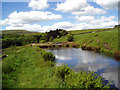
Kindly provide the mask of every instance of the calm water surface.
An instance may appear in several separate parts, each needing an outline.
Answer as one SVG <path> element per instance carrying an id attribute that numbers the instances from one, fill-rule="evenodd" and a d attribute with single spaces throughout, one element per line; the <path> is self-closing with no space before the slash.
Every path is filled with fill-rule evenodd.
<path id="1" fill-rule="evenodd" d="M 112 87 L 116 86 L 114 87 L 119 87 L 120 89 L 120 85 L 118 83 L 118 70 L 120 62 L 116 61 L 115 59 L 101 54 L 93 52 L 94 51 L 84 51 L 80 48 L 76 49 L 77 48 L 59 48 L 61 49 L 47 50 L 47 51 L 51 52 L 55 55 L 57 60 L 55 61 L 59 64 L 57 65 L 64 64 L 68 65 L 68 66 L 73 68 L 73 70 L 77 72 L 84 71 L 95 71 L 96 74 L 97 72 L 97 74 L 102 76 L 107 82 L 107 80 L 109 81 L 113 81 L 112 85 L 111 83 Z"/>

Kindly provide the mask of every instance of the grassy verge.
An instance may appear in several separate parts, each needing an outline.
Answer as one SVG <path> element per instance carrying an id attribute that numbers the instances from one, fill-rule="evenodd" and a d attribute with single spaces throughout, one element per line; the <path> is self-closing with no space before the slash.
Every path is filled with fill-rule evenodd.
<path id="1" fill-rule="evenodd" d="M 41 53 L 45 51 L 43 51 L 37 47 L 30 47 L 30 46 L 25 48 L 19 49 L 17 48 L 13 50 L 10 51 L 12 52 L 6 52 L 7 55 L 8 53 L 8 57 L 4 59 L 3 60 L 3 87 L 6 88 L 46 88 L 44 87 L 50 88 L 48 87 L 55 88 L 55 87 L 57 88 L 61 82 L 54 74 L 53 76 L 53 69 L 52 65 L 54 65 L 50 62 L 45 61 L 41 54 Z"/>
<path id="2" fill-rule="evenodd" d="M 2 76 L 3 80 L 2 82 L 3 88 L 109 88 L 109 84 L 105 85 L 103 84 L 102 77 L 95 77 L 98 75 L 96 75 L 92 72 L 81 72 L 77 73 L 73 71 L 72 70 L 72 69 L 67 66 L 59 66 L 55 67 L 55 65 L 54 61 L 55 57 L 49 52 L 47 52 L 38 47 L 34 46 L 33 47 L 29 46 L 25 47 L 16 47 L 8 48 L 3 50 L 3 53 L 8 55 L 8 57 L 4 58 L 2 61 L 3 67 L 3 71 Z"/>
<path id="3" fill-rule="evenodd" d="M 99 32 L 89 33 L 83 34 L 77 34 L 79 33 L 81 31 L 71 31 L 72 34 L 76 34 L 79 35 L 74 35 L 74 39 L 73 43 L 78 44 L 82 47 L 82 46 L 86 45 L 88 47 L 100 47 L 100 51 L 103 52 L 105 52 L 109 54 L 114 55 L 115 53 L 119 54 L 117 55 L 120 56 L 120 52 L 118 50 L 118 28 L 119 27 L 115 28 L 105 31 Z M 67 36 L 63 36 L 65 37 L 58 38 L 53 40 L 54 43 L 64 42 L 68 42 L 67 40 Z M 86 33 L 88 31 L 87 29 Z"/>

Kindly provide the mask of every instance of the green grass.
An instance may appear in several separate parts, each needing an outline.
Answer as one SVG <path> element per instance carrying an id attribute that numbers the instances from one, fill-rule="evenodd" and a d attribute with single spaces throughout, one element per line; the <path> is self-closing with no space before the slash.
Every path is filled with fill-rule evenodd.
<path id="1" fill-rule="evenodd" d="M 21 49 L 11 50 L 10 52 L 4 51 L 5 53 L 9 55 L 7 58 L 3 59 L 3 87 L 6 88 L 37 88 L 45 88 L 45 87 L 49 88 L 49 87 L 53 88 L 57 88 L 61 82 L 54 74 L 53 76 L 53 68 L 51 62 L 45 62 L 41 54 L 42 50 L 37 47 L 26 47 Z"/>
<path id="2" fill-rule="evenodd" d="M 81 44 L 79 45 L 81 46 L 85 44 L 87 44 L 87 46 L 95 47 L 98 46 L 102 49 L 101 50 L 110 52 L 112 53 L 118 50 L 118 28 L 114 28 L 114 29 L 107 30 L 107 31 L 98 32 L 90 33 L 82 34 L 78 34 L 79 32 L 83 32 L 81 31 L 70 31 L 75 34 L 76 33 L 79 35 L 74 35 L 74 40 L 73 42 L 77 44 Z M 66 36 L 56 39 L 53 40 L 54 43 L 63 42 L 68 42 L 67 40 L 67 36 Z M 86 31 L 87 33 L 89 30 Z M 99 28 L 98 30 L 100 30 Z M 84 31 L 85 33 L 85 29 Z M 91 29 L 90 31 L 92 31 Z M 96 30 L 97 32 L 97 29 Z"/>
<path id="3" fill-rule="evenodd" d="M 96 74 L 95 74 L 92 72 L 81 72 L 77 73 L 67 66 L 59 66 L 55 67 L 55 62 L 47 61 L 43 57 L 45 53 L 50 53 L 43 50 L 36 46 L 32 47 L 30 46 L 24 47 L 26 46 L 22 46 L 20 47 L 13 47 L 7 48 L 3 50 L 3 53 L 8 55 L 8 57 L 4 58 L 2 61 L 2 70 L 3 68 L 2 77 L 2 82 L 3 88 L 109 88 L 109 84 L 105 85 L 103 84 L 102 77 L 97 77 L 96 79 Z M 50 56 L 51 58 L 51 53 Z"/>
<path id="4" fill-rule="evenodd" d="M 91 29 L 81 30 L 77 30 L 69 31 L 69 33 L 74 34 L 84 33 L 89 32 L 94 32 L 98 31 L 109 30 L 111 28 L 106 28 L 108 29 L 104 28 L 102 29 Z"/>
<path id="5" fill-rule="evenodd" d="M 5 34 L 26 34 L 35 33 L 39 33 L 37 32 L 33 32 L 25 30 L 2 30 L 4 31 L 0 31 L 0 33 Z"/>

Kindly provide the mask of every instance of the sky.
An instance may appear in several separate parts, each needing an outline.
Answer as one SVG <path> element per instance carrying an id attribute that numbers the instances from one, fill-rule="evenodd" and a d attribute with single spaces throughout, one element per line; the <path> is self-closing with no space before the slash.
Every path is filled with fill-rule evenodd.
<path id="1" fill-rule="evenodd" d="M 82 30 L 87 29 L 106 28 L 111 28 L 115 26 L 113 25 L 118 25 L 118 3 L 120 0 L 2 0 L 1 8 L 2 10 L 2 18 L 0 21 L 0 26 L 1 26 L 0 30 L 27 30 L 32 31 L 45 32 L 51 30 L 59 29 L 72 30 Z"/>

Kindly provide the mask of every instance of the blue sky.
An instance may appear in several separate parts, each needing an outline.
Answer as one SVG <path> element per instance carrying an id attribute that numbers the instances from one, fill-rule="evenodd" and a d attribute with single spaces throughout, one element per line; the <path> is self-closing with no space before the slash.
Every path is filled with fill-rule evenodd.
<path id="1" fill-rule="evenodd" d="M 54 0 L 50 2 L 46 0 L 32 0 L 29 2 L 2 2 L 2 20 L 0 21 L 2 26 L 1 30 L 21 30 L 25 29 L 26 30 L 43 32 L 48 31 L 51 29 L 61 28 L 67 30 L 79 30 L 97 28 L 108 28 L 112 27 L 117 24 L 118 24 L 118 15 L 117 2 L 111 4 L 112 0 L 108 1 L 107 4 L 104 4 L 97 1 L 92 2 L 88 2 L 84 0 L 76 0 L 76 2 L 73 0 L 62 0 L 65 2 L 54 2 Z M 105 0 L 101 0 L 103 1 Z"/>

